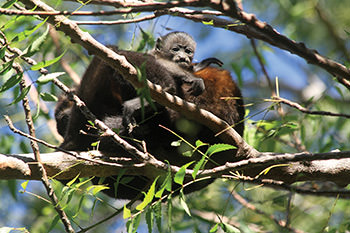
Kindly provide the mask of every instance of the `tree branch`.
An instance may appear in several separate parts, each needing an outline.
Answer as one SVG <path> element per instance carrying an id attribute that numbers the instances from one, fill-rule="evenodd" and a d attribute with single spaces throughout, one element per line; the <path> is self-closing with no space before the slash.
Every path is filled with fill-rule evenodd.
<path id="1" fill-rule="evenodd" d="M 187 119 L 193 119 L 209 128 L 214 132 L 219 132 L 228 129 L 219 136 L 224 142 L 231 144 L 235 144 L 239 147 L 241 155 L 253 157 L 258 155 L 257 151 L 245 142 L 239 134 L 225 122 L 211 113 L 202 109 L 198 109 L 194 104 L 187 102 L 176 96 L 171 95 L 163 91 L 161 87 L 148 81 L 147 84 L 150 90 L 151 96 L 158 103 L 171 108 L 182 113 Z M 89 34 L 81 30 L 76 23 L 73 22 L 63 16 L 56 16 L 48 17 L 48 22 L 55 26 L 57 30 L 63 31 L 68 36 L 75 42 L 79 44 L 89 51 L 89 53 L 94 54 L 103 60 L 109 65 L 115 69 L 136 88 L 142 87 L 143 83 L 138 80 L 136 69 L 128 62 L 124 56 L 121 56 L 99 43 Z M 21 0 L 28 8 L 33 8 L 35 5 L 37 10 L 52 12 L 55 10 L 38 0 Z"/>

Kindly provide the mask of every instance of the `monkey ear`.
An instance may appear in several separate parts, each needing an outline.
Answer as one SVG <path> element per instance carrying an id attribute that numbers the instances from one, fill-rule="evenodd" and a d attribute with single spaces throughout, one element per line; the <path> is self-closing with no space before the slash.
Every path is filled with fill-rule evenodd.
<path id="1" fill-rule="evenodd" d="M 156 42 L 156 46 L 155 47 L 157 51 L 160 51 L 162 46 L 161 47 L 162 42 L 162 38 L 159 37 Z"/>

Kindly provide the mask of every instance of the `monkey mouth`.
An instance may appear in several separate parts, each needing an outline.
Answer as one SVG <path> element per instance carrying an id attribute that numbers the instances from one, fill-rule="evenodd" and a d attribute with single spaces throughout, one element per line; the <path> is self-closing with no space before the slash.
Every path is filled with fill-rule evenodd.
<path id="1" fill-rule="evenodd" d="M 180 67 L 184 68 L 188 68 L 189 67 L 189 63 L 185 61 L 178 61 L 176 62 Z"/>

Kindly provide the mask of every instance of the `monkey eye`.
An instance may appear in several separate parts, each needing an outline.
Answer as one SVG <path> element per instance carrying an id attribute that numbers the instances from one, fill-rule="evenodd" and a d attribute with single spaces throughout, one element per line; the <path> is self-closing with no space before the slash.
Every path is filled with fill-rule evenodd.
<path id="1" fill-rule="evenodd" d="M 188 49 L 187 49 L 184 51 L 188 54 L 192 54 L 192 50 Z"/>
<path id="2" fill-rule="evenodd" d="M 172 47 L 172 51 L 176 52 L 180 50 L 179 49 L 178 47 L 174 47 L 173 49 Z"/>

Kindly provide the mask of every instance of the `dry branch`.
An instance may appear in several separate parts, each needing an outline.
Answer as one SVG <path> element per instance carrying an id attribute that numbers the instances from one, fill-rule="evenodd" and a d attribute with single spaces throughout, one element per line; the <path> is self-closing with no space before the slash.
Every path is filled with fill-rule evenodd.
<path id="1" fill-rule="evenodd" d="M 233 163 L 228 163 L 223 166 L 200 171 L 197 176 L 198 178 L 211 176 L 219 178 L 222 177 L 240 178 L 230 175 L 230 172 L 239 171 L 243 177 L 251 177 L 249 181 L 253 181 L 256 179 L 269 179 L 277 181 L 282 181 L 282 184 L 291 184 L 298 181 L 332 181 L 335 183 L 343 185 L 349 183 L 348 178 L 350 175 L 350 152 L 327 152 L 329 153 L 309 154 L 305 153 L 293 154 L 276 154 L 274 155 L 264 154 L 259 158 L 252 158 Z M 79 152 L 79 159 L 75 156 L 70 155 L 63 152 L 57 152 L 41 154 L 41 159 L 49 177 L 53 177 L 61 179 L 73 179 L 78 173 L 82 177 L 98 176 L 103 177 L 117 175 L 120 169 L 127 169 L 126 174 L 135 175 L 148 175 L 152 178 L 165 173 L 167 169 L 138 161 L 137 159 L 126 156 L 102 153 L 97 151 Z M 19 155 L 0 155 L 0 179 L 30 179 L 37 180 L 41 177 L 37 169 L 37 163 L 34 159 L 33 154 L 23 154 Z M 193 170 L 187 168 L 186 173 L 187 177 L 191 177 Z M 265 174 L 261 174 L 265 169 L 271 169 Z"/>

